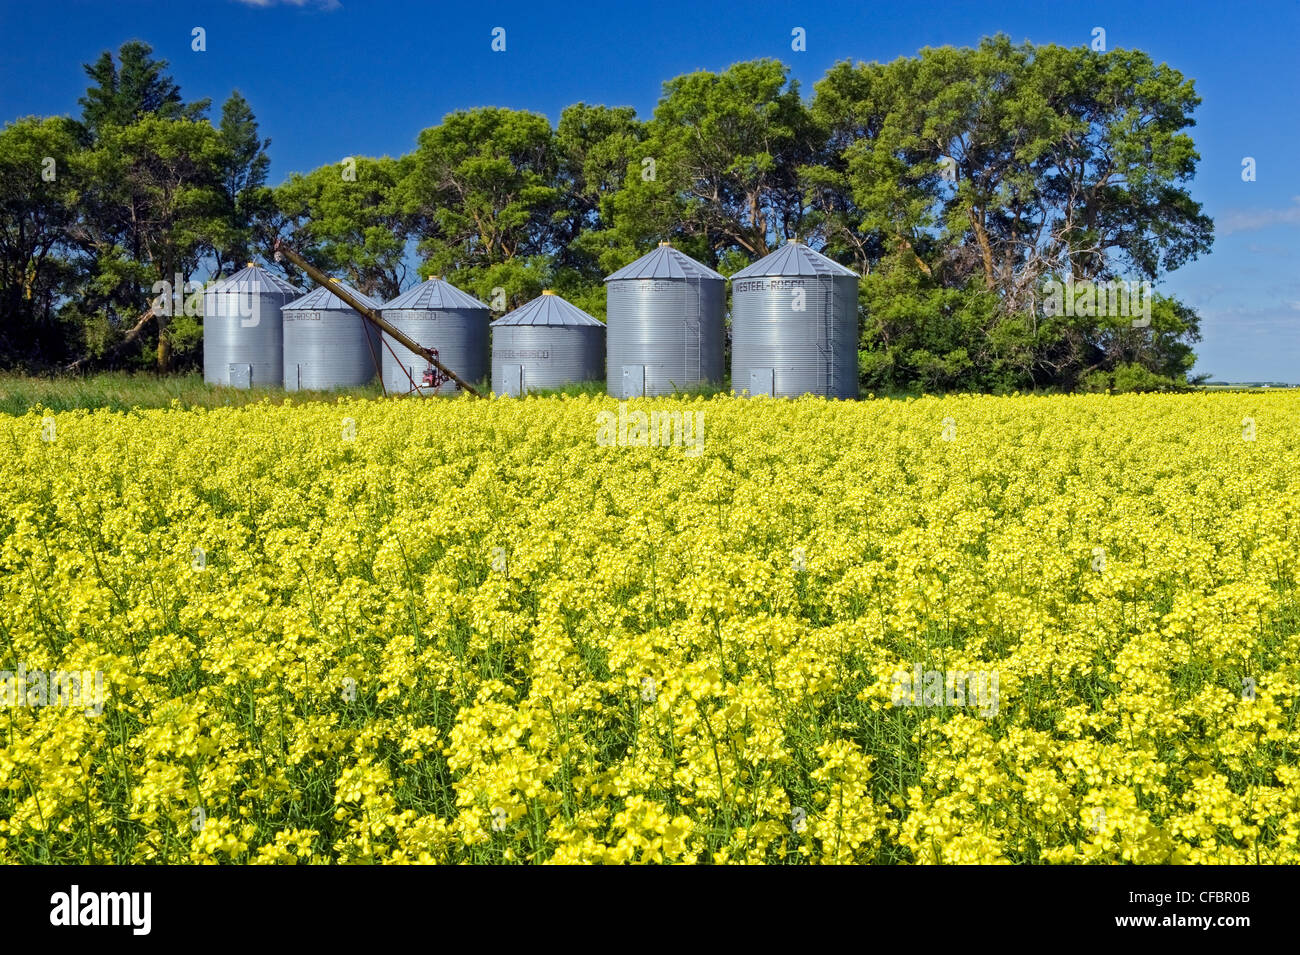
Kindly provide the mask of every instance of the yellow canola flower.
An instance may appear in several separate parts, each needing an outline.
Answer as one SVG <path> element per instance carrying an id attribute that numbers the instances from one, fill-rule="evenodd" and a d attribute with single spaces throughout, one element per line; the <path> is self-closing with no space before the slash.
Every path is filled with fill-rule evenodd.
<path id="1" fill-rule="evenodd" d="M 617 403 L 595 397 L 314 402 L 229 409 L 58 413 L 53 441 L 42 439 L 44 412 L 0 419 L 0 856 L 0 862 L 341 864 L 580 863 L 1300 863 L 1300 637 L 1294 611 L 1300 567 L 1300 394 L 1278 392 L 1171 396 L 955 397 L 853 402 L 682 398 L 632 400 L 630 409 L 705 415 L 702 452 L 600 445 L 595 416 Z M 65 700 L 59 674 L 99 674 L 98 699 Z"/>

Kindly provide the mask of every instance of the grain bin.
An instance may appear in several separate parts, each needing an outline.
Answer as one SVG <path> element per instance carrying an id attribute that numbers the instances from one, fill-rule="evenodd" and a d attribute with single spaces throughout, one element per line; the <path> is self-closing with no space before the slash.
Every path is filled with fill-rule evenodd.
<path id="1" fill-rule="evenodd" d="M 489 373 L 489 307 L 438 277 L 434 277 L 408 290 L 382 306 L 384 319 L 419 344 L 437 351 L 440 362 L 469 382 L 476 383 Z M 455 382 L 447 382 L 438 387 L 426 383 L 426 374 L 432 374 L 432 366 L 424 357 L 414 354 L 385 334 L 381 362 L 384 385 L 390 393 L 449 394 L 458 391 Z"/>
<path id="2" fill-rule="evenodd" d="M 283 344 L 282 307 L 303 295 L 302 291 L 278 276 L 249 262 L 247 267 L 215 283 L 204 291 L 203 344 L 204 379 L 206 383 L 244 388 L 256 385 L 260 387 L 279 387 L 283 379 Z"/>
<path id="3" fill-rule="evenodd" d="M 283 307 L 284 337 L 284 387 L 288 390 L 325 390 L 366 384 L 375 376 L 381 344 L 377 328 L 326 288 L 318 287 L 306 295 Z M 331 279 L 366 305 L 377 308 L 379 304 L 336 279 Z"/>
<path id="4" fill-rule="evenodd" d="M 794 397 L 806 393 L 849 399 L 858 395 L 858 275 L 797 241 L 791 242 L 732 276 L 732 391 Z"/>
<path id="5" fill-rule="evenodd" d="M 492 391 L 498 395 L 519 396 L 529 391 L 558 388 L 570 383 L 597 380 L 604 376 L 605 342 L 605 326 L 596 319 L 549 291 L 544 291 L 542 295 L 492 323 Z"/>
<path id="6" fill-rule="evenodd" d="M 653 251 L 607 277 L 607 390 L 611 396 L 623 398 L 659 395 L 709 382 L 721 382 L 724 369 L 723 359 L 725 278 L 663 242 Z"/>

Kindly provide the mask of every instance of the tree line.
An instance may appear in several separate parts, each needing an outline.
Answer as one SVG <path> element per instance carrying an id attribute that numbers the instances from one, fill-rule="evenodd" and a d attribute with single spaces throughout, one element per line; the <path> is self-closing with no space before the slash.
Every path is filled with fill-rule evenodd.
<path id="1" fill-rule="evenodd" d="M 354 155 L 269 186 L 269 150 L 249 103 L 236 90 L 212 119 L 209 100 L 188 102 L 148 45 L 136 40 L 84 67 L 90 81 L 78 117 L 26 117 L 0 130 L 0 364 L 39 371 L 68 365 L 187 368 L 201 359 L 201 316 L 157 306 L 156 282 L 228 275 L 284 236 L 315 264 L 383 300 L 420 278 L 437 274 L 498 307 L 513 308 L 548 288 L 603 318 L 603 277 L 664 240 L 728 275 L 797 237 L 860 273 L 861 384 L 868 390 L 1154 389 L 1185 386 L 1200 332 L 1196 312 L 1169 295 L 1153 292 L 1142 320 L 1106 308 L 1105 282 L 1157 283 L 1211 246 L 1214 226 L 1187 189 L 1199 159 L 1188 131 L 1198 99 L 1192 81 L 1140 51 L 1016 44 L 998 35 L 969 48 L 929 48 L 888 63 L 836 63 L 806 97 L 783 62 L 761 59 L 669 79 L 648 119 L 629 108 L 576 103 L 553 124 L 537 112 L 500 108 L 458 110 L 419 134 L 414 150 L 397 158 Z M 1090 290 L 1060 306 L 1059 288 Z"/>

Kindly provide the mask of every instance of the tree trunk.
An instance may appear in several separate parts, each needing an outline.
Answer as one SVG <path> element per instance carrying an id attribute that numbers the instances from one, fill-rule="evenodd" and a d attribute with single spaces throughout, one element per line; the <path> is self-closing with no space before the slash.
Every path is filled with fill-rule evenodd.
<path id="1" fill-rule="evenodd" d="M 143 313 L 137 322 L 118 344 L 111 349 L 103 358 L 111 359 L 121 352 L 126 346 L 135 341 L 154 316 L 152 308 Z M 77 371 L 89 364 L 93 359 L 89 356 L 84 356 L 67 365 L 65 371 Z"/>
<path id="2" fill-rule="evenodd" d="M 986 288 L 992 289 L 995 284 L 992 248 L 982 222 L 982 214 L 978 217 L 973 206 L 969 211 L 969 218 L 978 243 L 986 281 Z"/>
<path id="3" fill-rule="evenodd" d="M 170 370 L 172 355 L 170 328 L 170 318 L 165 315 L 158 315 L 158 339 L 156 355 L 157 361 L 157 371 L 164 372 Z"/>

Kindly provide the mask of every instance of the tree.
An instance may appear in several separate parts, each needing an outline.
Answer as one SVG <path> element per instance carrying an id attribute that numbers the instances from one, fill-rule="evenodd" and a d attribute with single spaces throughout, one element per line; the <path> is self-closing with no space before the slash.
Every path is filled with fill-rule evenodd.
<path id="1" fill-rule="evenodd" d="M 596 315 L 604 316 L 604 276 L 637 256 L 636 247 L 623 242 L 614 228 L 613 200 L 640 154 L 646 129 L 631 107 L 609 107 L 578 103 L 563 110 L 554 137 L 558 158 L 558 187 L 561 197 L 561 207 L 555 218 L 555 284 L 558 290 L 578 306 Z"/>
<path id="2" fill-rule="evenodd" d="M 932 381 L 936 354 L 969 360 L 972 383 L 979 387 L 1075 386 L 1092 369 L 1115 366 L 1115 338 L 1094 315 L 1046 316 L 1041 291 L 1048 278 L 1153 280 L 1210 247 L 1211 224 L 1184 188 L 1198 158 L 1184 129 L 1197 102 L 1190 80 L 1139 52 L 1014 45 L 999 35 L 972 49 L 939 48 L 887 64 L 837 64 L 818 85 L 812 113 L 829 132 L 832 155 L 803 173 L 815 215 L 830 242 L 854 254 L 866 274 L 906 259 L 916 270 L 912 301 L 917 317 L 911 349 L 871 338 L 885 326 L 865 321 L 864 350 L 887 349 L 893 380 Z M 967 314 L 985 316 L 978 327 L 965 327 L 960 357 L 945 331 L 946 290 L 959 289 L 973 302 L 990 295 L 996 307 L 978 306 Z M 1154 348 L 1139 359 L 1164 366 L 1179 350 Z M 1194 322 L 1184 322 L 1180 334 L 1194 341 Z M 878 283 L 866 280 L 864 302 Z"/>
<path id="3" fill-rule="evenodd" d="M 800 236 L 806 208 L 796 170 L 817 152 L 819 133 L 785 65 L 774 59 L 737 63 L 723 73 L 695 72 L 668 81 L 647 131 L 646 153 L 656 161 L 656 180 L 677 195 L 677 203 L 657 203 L 659 216 L 680 212 L 682 232 L 704 239 L 715 257 L 732 250 L 748 258 L 760 258 L 785 239 Z M 633 176 L 625 208 L 632 211 L 648 197 L 653 205 L 662 190 L 635 188 L 639 177 Z"/>
<path id="4" fill-rule="evenodd" d="M 498 287 L 505 291 L 508 308 L 536 296 L 552 275 L 552 265 L 568 214 L 563 207 L 559 176 L 559 159 L 551 125 L 543 115 L 493 107 L 450 113 L 440 125 L 423 130 L 402 188 L 404 210 L 410 215 L 421 253 L 426 257 L 425 274 L 444 274 L 487 301 Z"/>
<path id="5" fill-rule="evenodd" d="M 319 168 L 306 175 L 294 174 L 275 191 L 275 203 L 284 217 L 294 243 L 312 264 L 326 271 L 338 273 L 361 292 L 384 300 L 397 296 L 406 277 L 405 254 L 411 220 L 401 209 L 396 187 L 406 178 L 409 159 L 350 157 L 343 162 Z"/>
<path id="6" fill-rule="evenodd" d="M 107 307 L 122 306 L 132 316 L 154 303 L 153 286 L 158 280 L 174 284 L 179 274 L 182 288 L 173 288 L 174 297 L 152 310 L 157 329 L 156 368 L 167 371 L 172 363 L 171 319 L 183 303 L 183 287 L 197 267 L 201 255 L 223 228 L 224 212 L 221 176 L 225 151 L 219 135 L 206 120 L 168 119 L 152 116 L 125 127 L 103 126 L 95 147 L 86 154 L 87 186 L 83 200 L 83 214 L 69 232 L 94 262 L 91 289 Z M 139 334 L 139 321 L 129 334 Z"/>
<path id="7" fill-rule="evenodd" d="M 76 368 L 96 355 L 112 354 L 145 339 L 147 328 L 157 332 L 153 362 L 160 370 L 172 367 L 174 332 L 179 331 L 184 342 L 197 344 L 198 323 L 182 313 L 183 287 L 204 255 L 229 231 L 221 210 L 221 175 L 224 146 L 205 117 L 209 100 L 185 104 L 164 60 L 154 59 L 149 44 L 131 40 L 119 48 L 117 62 L 109 51 L 84 68 L 92 83 L 80 101 L 83 116 L 77 126 L 83 145 L 84 188 L 78 196 L 78 216 L 67 228 L 68 243 L 77 250 L 78 273 L 66 284 L 67 308 L 83 322 L 90 352 L 73 364 Z M 174 283 L 179 273 L 183 285 L 152 309 L 154 284 L 160 281 Z"/>
<path id="8" fill-rule="evenodd" d="M 178 86 L 166 72 L 168 61 L 153 59 L 151 45 L 132 39 L 119 48 L 117 63 L 109 51 L 104 51 L 96 61 L 83 67 L 92 84 L 79 102 L 83 108 L 82 126 L 89 139 L 94 140 L 106 126 L 127 127 L 149 115 L 167 119 L 200 119 L 211 103 L 206 98 L 187 105 L 182 100 Z"/>
<path id="9" fill-rule="evenodd" d="M 5 126 L 0 132 L 0 361 L 50 364 L 63 360 L 75 340 L 75 332 L 59 320 L 58 305 L 73 270 L 66 245 L 66 230 L 75 219 L 81 175 L 78 160 L 77 129 L 67 119 L 29 117 Z"/>
<path id="10" fill-rule="evenodd" d="M 220 275 L 226 267 L 238 268 L 239 264 L 252 259 L 251 248 L 254 242 L 268 242 L 269 223 L 274 214 L 274 194 L 265 186 L 271 162 L 267 151 L 272 141 L 260 138 L 256 119 L 248 102 L 236 89 L 223 105 L 218 133 L 225 152 L 221 165 L 221 183 L 227 214 L 226 228 L 214 244 L 215 272 Z"/>

